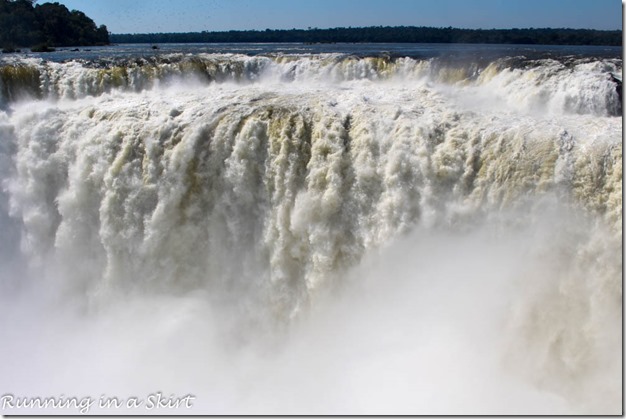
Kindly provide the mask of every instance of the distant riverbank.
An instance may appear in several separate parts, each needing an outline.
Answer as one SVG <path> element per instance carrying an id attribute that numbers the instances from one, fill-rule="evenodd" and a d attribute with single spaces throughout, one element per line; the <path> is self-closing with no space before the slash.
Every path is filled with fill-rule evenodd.
<path id="1" fill-rule="evenodd" d="M 380 27 L 373 27 L 318 29 L 319 28 L 276 30 L 275 29 L 238 31 L 170 33 L 130 34 L 110 34 L 110 41 L 114 43 L 229 43 L 249 42 L 269 43 L 288 42 L 311 43 L 464 43 L 497 44 L 556 45 L 589 45 L 622 46 L 622 30 L 607 31 L 584 29 L 554 29 L 550 28 L 510 29 L 473 29 L 418 27 Z"/>

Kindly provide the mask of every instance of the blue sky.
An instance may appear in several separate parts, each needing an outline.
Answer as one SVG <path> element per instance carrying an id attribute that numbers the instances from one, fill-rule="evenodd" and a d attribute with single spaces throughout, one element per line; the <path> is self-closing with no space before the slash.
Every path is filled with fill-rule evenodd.
<path id="1" fill-rule="evenodd" d="M 622 29 L 622 0 L 53 0 L 66 5 L 70 9 L 82 10 L 99 25 L 104 23 L 112 33 L 181 32 L 260 29 L 320 28 L 358 26 L 421 26 L 473 28 L 560 27 L 602 29 Z"/>

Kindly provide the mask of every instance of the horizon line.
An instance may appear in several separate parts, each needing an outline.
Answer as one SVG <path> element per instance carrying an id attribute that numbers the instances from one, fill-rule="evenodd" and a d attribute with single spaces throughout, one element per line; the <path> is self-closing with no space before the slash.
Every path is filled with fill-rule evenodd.
<path id="1" fill-rule="evenodd" d="M 111 35 L 140 35 L 163 34 L 186 34 L 221 33 L 244 32 L 261 32 L 274 31 L 278 32 L 287 31 L 309 31 L 324 30 L 347 29 L 360 29 L 383 28 L 417 28 L 446 30 L 444 29 L 471 31 L 494 31 L 531 30 L 561 30 L 584 31 L 607 32 L 622 32 L 624 29 L 603 29 L 581 28 L 559 27 L 525 27 L 503 28 L 492 28 L 488 29 L 482 28 L 464 28 L 448 26 L 444 27 L 436 26 L 417 26 L 397 25 L 393 26 L 373 25 L 371 26 L 343 26 L 323 28 L 315 27 L 304 28 L 274 29 L 269 28 L 263 29 L 233 29 L 213 31 L 208 30 L 181 32 L 138 32 L 132 33 L 128 32 L 124 33 L 119 32 L 117 33 L 110 32 Z"/>

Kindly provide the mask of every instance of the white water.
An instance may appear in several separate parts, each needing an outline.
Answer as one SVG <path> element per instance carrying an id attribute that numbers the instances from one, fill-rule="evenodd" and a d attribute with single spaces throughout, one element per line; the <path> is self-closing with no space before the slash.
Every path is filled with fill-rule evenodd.
<path id="1" fill-rule="evenodd" d="M 315 83 L 324 85 L 361 80 L 392 80 L 398 83 L 439 84 L 450 86 L 453 91 L 470 92 L 472 104 L 478 99 L 499 110 L 504 106 L 523 112 L 588 114 L 604 116 L 619 114 L 619 102 L 614 84 L 608 78 L 609 73 L 621 74 L 621 61 L 616 59 L 595 60 L 567 58 L 560 61 L 553 59 L 531 60 L 522 57 L 501 59 L 488 63 L 447 62 L 443 59 L 417 60 L 410 58 L 391 59 L 387 57 L 371 58 L 347 57 L 341 54 L 323 54 L 308 56 L 281 55 L 274 57 L 236 55 L 232 54 L 169 54 L 158 58 L 84 63 L 72 61 L 65 63 L 47 62 L 39 59 L 5 58 L 6 67 L 0 75 L 0 105 L 32 94 L 55 99 L 72 99 L 101 94 L 113 90 L 140 91 L 158 86 L 176 84 L 182 80 L 210 83 L 230 82 L 249 83 Z"/>
<path id="2" fill-rule="evenodd" d="M 43 76 L 44 100 L 17 100 L 0 117 L 3 189 L 2 231 L 10 238 L 2 247 L 3 328 L 8 338 L 0 353 L 13 361 L 0 377 L 0 391 L 18 396 L 145 396 L 157 392 L 196 396 L 193 410 L 160 410 L 155 413 L 348 414 L 493 414 L 618 413 L 621 405 L 621 305 L 622 121 L 612 115 L 617 100 L 604 72 L 619 70 L 616 63 L 579 63 L 568 69 L 553 61 L 528 69 L 486 67 L 476 78 L 408 60 L 395 62 L 391 77 L 372 60 L 337 61 L 333 56 L 256 62 L 246 78 L 208 83 L 192 71 L 172 78 L 145 78 L 142 87 L 90 88 L 91 71 L 76 64 L 47 64 L 61 75 L 55 83 Z M 236 57 L 234 68 L 247 59 Z"/>

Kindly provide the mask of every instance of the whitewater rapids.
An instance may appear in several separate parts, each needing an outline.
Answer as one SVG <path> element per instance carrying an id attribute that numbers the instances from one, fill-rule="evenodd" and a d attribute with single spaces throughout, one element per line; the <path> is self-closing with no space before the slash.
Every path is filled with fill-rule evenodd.
<path id="1" fill-rule="evenodd" d="M 619 414 L 621 409 L 622 215 L 622 108 L 608 73 L 621 73 L 621 60 L 537 60 L 505 59 L 471 65 L 430 60 L 348 57 L 325 54 L 306 56 L 175 55 L 162 60 L 54 63 L 22 58 L 0 66 L 0 222 L 4 239 L 0 247 L 2 304 L 3 358 L 12 360 L 0 376 L 0 392 L 23 397 L 108 395 L 145 397 L 156 392 L 195 396 L 193 409 L 157 411 L 163 414 Z M 6 410 L 2 413 L 50 413 L 43 410 Z M 89 413 L 112 413 L 95 407 Z"/>

